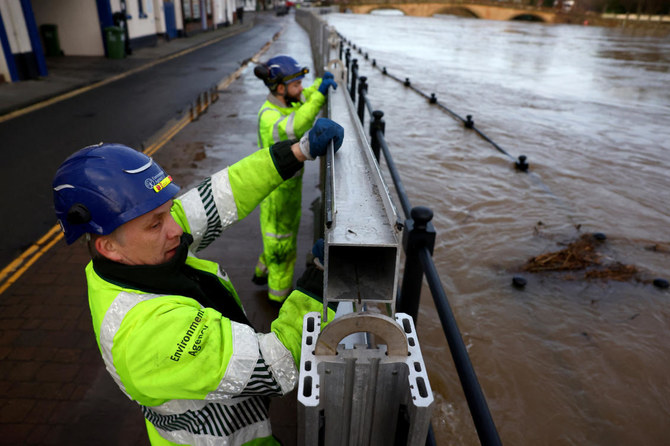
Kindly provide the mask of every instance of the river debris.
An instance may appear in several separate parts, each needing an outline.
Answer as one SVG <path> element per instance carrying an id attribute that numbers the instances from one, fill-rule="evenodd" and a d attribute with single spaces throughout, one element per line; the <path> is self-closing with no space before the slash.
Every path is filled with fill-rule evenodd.
<path id="1" fill-rule="evenodd" d="M 611 261 L 597 251 L 603 244 L 603 238 L 597 234 L 582 234 L 580 238 L 558 251 L 546 253 L 529 259 L 523 267 L 523 271 L 534 273 L 551 272 L 570 272 L 565 275 L 565 279 L 576 279 L 580 278 L 622 281 L 644 281 L 637 267 L 633 265 L 627 265 L 615 261 Z M 584 273 L 578 276 L 577 272 Z"/>

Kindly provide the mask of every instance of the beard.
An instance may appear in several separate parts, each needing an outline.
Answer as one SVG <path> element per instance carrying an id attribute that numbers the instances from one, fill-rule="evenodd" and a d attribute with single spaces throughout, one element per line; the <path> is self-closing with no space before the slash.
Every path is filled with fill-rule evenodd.
<path id="1" fill-rule="evenodd" d="M 301 102 L 301 95 L 297 96 L 298 97 L 290 95 L 287 93 L 285 93 L 283 97 L 286 103 L 286 104 L 290 106 L 293 103 L 297 103 Z"/>

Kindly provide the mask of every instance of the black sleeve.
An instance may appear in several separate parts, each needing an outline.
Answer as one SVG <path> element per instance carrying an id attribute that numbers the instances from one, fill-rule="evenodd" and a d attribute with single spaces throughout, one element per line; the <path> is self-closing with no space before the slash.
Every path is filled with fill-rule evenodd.
<path id="1" fill-rule="evenodd" d="M 270 153 L 276 168 L 282 179 L 286 180 L 292 177 L 303 167 L 304 163 L 297 160 L 290 147 L 298 140 L 288 140 L 286 141 L 281 141 L 270 147 Z"/>

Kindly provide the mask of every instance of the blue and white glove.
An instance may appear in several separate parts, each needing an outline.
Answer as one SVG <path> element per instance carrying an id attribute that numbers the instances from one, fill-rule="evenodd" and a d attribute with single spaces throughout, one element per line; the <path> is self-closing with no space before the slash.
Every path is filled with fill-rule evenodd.
<path id="1" fill-rule="evenodd" d="M 333 89 L 337 89 L 337 84 L 334 80 L 333 74 L 326 72 L 319 87 L 318 90 L 321 93 L 325 96 L 328 94 L 328 90 L 331 85 Z M 326 77 L 329 73 L 330 77 Z"/>
<path id="2" fill-rule="evenodd" d="M 336 153 L 342 144 L 344 134 L 344 130 L 338 123 L 326 118 L 319 118 L 311 129 L 303 135 L 299 143 L 301 151 L 307 160 L 312 160 L 319 156 L 325 155 L 329 144 L 332 139 Z"/>
<path id="3" fill-rule="evenodd" d="M 323 74 L 323 79 L 334 79 L 334 75 L 330 72 L 329 71 L 325 71 L 324 76 Z"/>

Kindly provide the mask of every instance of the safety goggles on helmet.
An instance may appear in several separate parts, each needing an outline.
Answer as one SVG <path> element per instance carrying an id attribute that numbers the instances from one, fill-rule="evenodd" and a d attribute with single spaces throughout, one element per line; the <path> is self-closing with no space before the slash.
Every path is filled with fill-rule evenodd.
<path id="1" fill-rule="evenodd" d="M 302 79 L 305 75 L 309 73 L 309 69 L 307 67 L 303 67 L 300 71 L 282 78 L 282 83 L 287 84 L 294 80 L 297 80 L 298 78 Z"/>
<path id="2" fill-rule="evenodd" d="M 84 233 L 107 235 L 123 224 L 159 207 L 174 197 L 180 188 L 164 170 L 148 156 L 129 147 L 119 144 L 101 144 L 79 150 L 65 160 L 58 169 L 53 181 L 54 205 L 58 220 L 65 234 L 66 242 L 70 245 Z"/>

